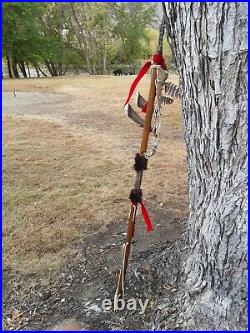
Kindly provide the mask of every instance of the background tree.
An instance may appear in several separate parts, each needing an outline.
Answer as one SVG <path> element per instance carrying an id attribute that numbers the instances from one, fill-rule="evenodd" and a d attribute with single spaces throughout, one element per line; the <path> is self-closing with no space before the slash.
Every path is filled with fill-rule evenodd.
<path id="1" fill-rule="evenodd" d="M 74 32 L 75 36 L 75 44 L 74 44 L 82 58 L 83 62 L 86 64 L 88 72 L 92 74 L 106 74 L 107 70 L 107 65 L 110 46 L 111 48 L 113 42 L 111 32 L 112 27 L 111 26 L 109 14 L 109 4 L 105 3 L 71 3 L 69 5 L 71 14 L 69 18 L 69 25 Z"/>
<path id="2" fill-rule="evenodd" d="M 30 74 L 30 67 L 35 68 L 37 75 L 61 76 L 65 74 L 69 68 L 73 69 L 77 72 L 84 70 L 91 74 L 103 74 L 110 73 L 117 66 L 127 66 L 127 72 L 130 68 L 134 68 L 143 60 L 149 57 L 152 51 L 150 43 L 155 34 L 152 26 L 156 18 L 156 6 L 151 3 L 83 3 L 61 3 L 55 2 L 41 3 L 3 3 L 3 56 L 8 68 L 9 77 L 19 77 L 20 71 L 24 77 Z"/>
<path id="3" fill-rule="evenodd" d="M 63 75 L 63 63 L 67 65 L 69 58 L 72 63 L 74 58 L 67 39 L 67 31 L 64 26 L 61 4 L 53 3 L 3 3 L 3 55 L 7 60 L 8 69 L 10 77 L 19 77 L 18 65 L 24 77 L 27 77 L 26 66 L 31 65 L 38 71 L 45 75 L 44 71 L 40 68 L 40 64 L 45 64 L 51 76 Z"/>
<path id="4" fill-rule="evenodd" d="M 182 92 L 183 114 L 187 152 L 189 187 L 190 215 L 188 223 L 189 252 L 183 268 L 185 273 L 185 282 L 183 288 L 187 293 L 180 302 L 182 315 L 186 318 L 182 326 L 195 329 L 222 329 L 227 330 L 246 329 L 247 325 L 247 72 L 247 57 L 248 53 L 247 38 L 247 3 L 166 3 L 166 15 L 169 34 L 179 73 Z"/>
<path id="5" fill-rule="evenodd" d="M 156 19 L 155 11 L 156 9 L 155 4 L 149 3 L 150 4 L 137 2 L 138 3 L 116 3 L 112 4 L 112 15 L 114 22 L 114 26 L 113 30 L 114 34 L 118 37 L 121 42 L 120 54 L 119 54 L 121 62 L 129 64 L 133 64 L 137 60 L 146 58 L 150 56 L 151 52 L 150 48 L 148 47 L 150 40 L 148 33 L 148 27 L 152 26 L 152 25 Z"/>
<path id="6" fill-rule="evenodd" d="M 30 60 L 34 52 L 37 53 L 36 49 L 39 49 L 40 39 L 38 34 L 37 36 L 37 29 L 39 29 L 36 18 L 42 15 L 42 7 L 39 3 L 34 6 L 33 4 L 29 3 L 24 4 L 20 3 L 2 3 L 3 9 L 2 32 L 3 38 L 2 42 L 3 56 L 5 56 L 7 60 L 8 71 L 10 77 L 19 77 L 18 66 L 19 65 L 24 77 L 28 76 L 25 69 L 25 62 Z"/>
<path id="7" fill-rule="evenodd" d="M 45 42 L 43 46 L 44 51 L 42 57 L 43 57 L 42 61 L 46 66 L 51 76 L 60 76 L 65 75 L 69 65 L 75 65 L 79 63 L 79 57 L 72 46 L 72 42 L 74 37 L 67 22 L 70 15 L 68 8 L 67 3 L 58 3 L 55 2 L 51 3 L 44 3 L 45 10 L 42 19 L 43 25 L 41 31 L 42 35 L 44 36 Z"/>

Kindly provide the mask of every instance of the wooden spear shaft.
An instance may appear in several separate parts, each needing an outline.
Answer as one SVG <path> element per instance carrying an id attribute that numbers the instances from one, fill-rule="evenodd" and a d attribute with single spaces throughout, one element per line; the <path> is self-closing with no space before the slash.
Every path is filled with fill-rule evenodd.
<path id="1" fill-rule="evenodd" d="M 137 206 L 132 203 L 131 207 L 128 220 L 126 242 L 123 247 L 123 264 L 119 274 L 117 289 L 115 294 L 115 298 L 119 300 L 123 298 L 124 294 L 124 287 L 126 272 L 128 266 L 128 262 L 131 248 L 131 243 L 133 239 L 134 235 L 136 214 L 137 210 Z M 147 107 L 144 125 L 143 129 L 141 142 L 140 153 L 142 156 L 147 150 L 148 144 L 151 127 L 151 123 L 154 107 L 154 103 L 156 92 L 155 82 L 157 75 L 156 69 L 153 69 L 152 73 Z M 140 190 L 142 179 L 143 174 L 143 170 L 139 170 L 141 171 L 137 171 L 136 176 L 134 190 Z"/>

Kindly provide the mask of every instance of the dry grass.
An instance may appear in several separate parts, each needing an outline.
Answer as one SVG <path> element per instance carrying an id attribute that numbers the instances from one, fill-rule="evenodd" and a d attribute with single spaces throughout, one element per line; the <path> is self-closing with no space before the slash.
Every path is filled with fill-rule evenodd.
<path id="1" fill-rule="evenodd" d="M 88 146 L 86 142 L 64 131 L 57 125 L 48 123 L 43 121 L 15 119 L 11 117 L 4 117 L 5 124 L 3 134 L 4 145 L 3 164 L 3 185 L 4 225 L 3 233 L 4 241 L 4 257 L 11 266 L 18 267 L 21 261 L 24 266 L 34 264 L 33 270 L 40 261 L 42 266 L 58 263 L 58 259 L 70 250 L 75 248 L 78 243 L 90 230 L 101 228 L 102 225 L 110 222 L 120 214 L 114 206 L 115 199 L 121 200 L 125 195 L 126 173 L 116 167 L 115 163 L 109 160 L 105 160 L 104 156 Z M 119 189 L 119 192 L 115 191 L 114 187 Z"/>
<path id="2" fill-rule="evenodd" d="M 132 78 L 109 77 L 80 77 L 49 79 L 3 80 L 3 91 L 28 91 L 61 93 L 68 98 L 60 108 L 50 105 L 50 116 L 52 121 L 48 121 L 46 111 L 38 117 L 34 112 L 35 106 L 25 110 L 21 116 L 4 109 L 3 120 L 3 258 L 4 269 L 8 268 L 28 272 L 44 271 L 58 268 L 84 243 L 84 239 L 91 233 L 97 232 L 111 223 L 123 219 L 127 216 L 128 202 L 127 197 L 134 180 L 133 157 L 139 146 L 141 131 L 121 113 L 122 104 Z M 167 211 L 177 218 L 183 219 L 187 211 L 186 179 L 185 168 L 185 151 L 182 133 L 182 126 L 179 102 L 174 102 L 163 117 L 161 145 L 157 154 L 150 161 L 143 183 L 145 198 L 161 203 Z M 141 86 L 142 93 L 148 89 L 148 81 L 144 79 Z"/>

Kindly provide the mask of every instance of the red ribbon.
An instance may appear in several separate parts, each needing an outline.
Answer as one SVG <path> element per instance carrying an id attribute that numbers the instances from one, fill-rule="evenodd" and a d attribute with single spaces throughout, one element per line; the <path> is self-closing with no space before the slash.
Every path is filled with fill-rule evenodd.
<path id="1" fill-rule="evenodd" d="M 143 202 L 140 202 L 141 206 L 141 212 L 144 219 L 145 225 L 146 223 L 147 231 L 149 232 L 153 230 L 153 226 L 151 220 L 149 216 L 146 208 Z"/>
<path id="2" fill-rule="evenodd" d="M 150 67 L 151 63 L 151 59 L 150 61 L 147 61 L 140 70 L 135 79 L 131 85 L 127 98 L 124 105 L 125 107 L 127 103 L 128 104 L 133 94 L 135 89 L 139 82 L 142 78 L 147 72 Z"/>
<path id="3" fill-rule="evenodd" d="M 162 56 L 162 55 L 157 53 L 153 55 L 152 60 L 147 61 L 140 70 L 135 79 L 131 85 L 127 98 L 124 105 L 125 107 L 127 103 L 128 104 L 133 94 L 135 89 L 139 82 L 142 78 L 147 72 L 151 65 L 151 64 L 155 64 L 160 65 L 164 70 L 168 70 L 163 57 Z M 142 112 L 146 112 L 147 104 L 146 104 L 143 109 Z"/>
<path id="4" fill-rule="evenodd" d="M 141 206 L 141 212 L 147 229 L 147 232 L 149 232 L 153 231 L 153 226 L 151 220 L 149 216 L 146 208 L 143 202 L 139 202 Z M 136 203 L 132 202 L 132 205 L 137 205 Z"/>

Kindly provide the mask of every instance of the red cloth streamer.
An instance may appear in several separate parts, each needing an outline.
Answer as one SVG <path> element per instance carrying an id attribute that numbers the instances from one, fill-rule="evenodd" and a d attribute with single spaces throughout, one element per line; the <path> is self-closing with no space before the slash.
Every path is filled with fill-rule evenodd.
<path id="1" fill-rule="evenodd" d="M 147 72 L 151 65 L 152 64 L 162 65 L 161 66 L 164 70 L 168 70 L 163 57 L 162 56 L 162 55 L 157 53 L 153 55 L 152 60 L 147 61 L 143 66 L 137 75 L 130 88 L 129 93 L 125 102 L 124 106 L 126 106 L 129 102 L 133 94 L 135 89 L 139 82 L 142 78 Z M 146 112 L 146 107 L 145 105 L 142 111 L 142 112 Z"/>
<path id="2" fill-rule="evenodd" d="M 125 102 L 124 106 L 126 106 L 126 104 L 128 104 L 132 96 L 135 89 L 139 82 L 142 78 L 147 72 L 150 67 L 151 63 L 151 61 L 147 61 L 143 66 L 137 75 L 135 79 L 131 85 L 129 92 L 129 93 Z"/>
<path id="3" fill-rule="evenodd" d="M 143 202 L 140 202 L 141 206 L 141 212 L 145 222 L 147 229 L 148 233 L 149 232 L 153 230 L 153 226 L 151 220 L 149 216 L 146 208 Z"/>
<path id="4" fill-rule="evenodd" d="M 141 206 L 141 211 L 146 227 L 148 232 L 154 231 L 153 230 L 153 226 L 151 220 L 149 216 L 146 208 L 143 202 L 139 202 Z M 132 205 L 136 206 L 137 204 L 138 203 L 132 202 Z M 134 234 L 133 235 L 134 237 Z"/>

